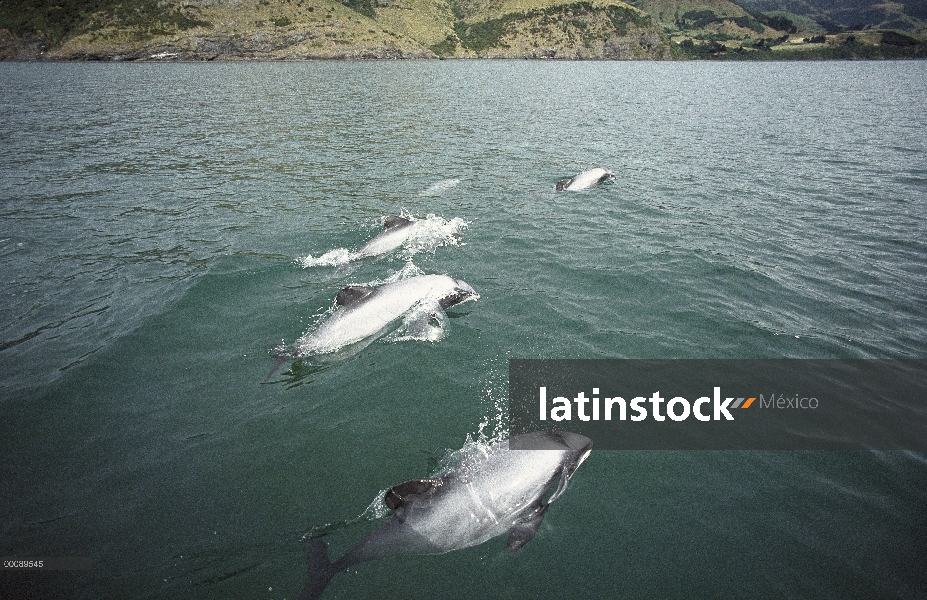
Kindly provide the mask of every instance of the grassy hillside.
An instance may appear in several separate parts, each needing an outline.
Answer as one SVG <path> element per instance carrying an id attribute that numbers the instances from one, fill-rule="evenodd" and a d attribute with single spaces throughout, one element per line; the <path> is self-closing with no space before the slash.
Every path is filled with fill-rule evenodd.
<path id="1" fill-rule="evenodd" d="M 826 36 L 812 18 L 782 11 L 758 12 L 726 0 L 609 0 L 35 0 L 31 2 L 0 0 L 0 59 L 171 60 L 253 59 L 498 57 L 505 58 L 612 59 L 717 58 L 795 54 L 801 50 L 813 50 L 819 54 L 855 56 L 918 56 L 924 52 L 920 39 L 867 32 L 851 39 Z M 823 0 L 746 0 L 753 2 L 789 2 L 792 8 Z"/>
<path id="2" fill-rule="evenodd" d="M 909 33 L 927 33 L 927 3 L 922 0 L 905 0 L 898 2 L 879 0 L 737 0 L 743 5 L 753 10 L 767 12 L 780 12 L 812 20 L 820 27 L 834 33 L 845 30 L 860 30 L 871 29 L 894 30 Z"/>
<path id="3" fill-rule="evenodd" d="M 541 0 L 504 0 L 495 2 L 479 0 L 475 2 L 461 1 L 454 5 L 454 35 L 446 38 L 443 49 L 445 54 L 457 56 L 480 56 L 589 59 L 669 58 L 668 41 L 659 32 L 649 15 L 618 0 L 611 1 L 559 3 Z"/>
<path id="4" fill-rule="evenodd" d="M 16 15 L 5 5 L 0 5 L 0 27 L 13 23 L 8 29 L 21 37 L 41 39 L 52 57 L 77 58 L 165 59 L 169 58 L 210 59 L 259 59 L 429 57 L 434 55 L 415 40 L 382 26 L 364 13 L 334 0 L 184 0 L 182 5 L 160 0 L 60 0 L 80 6 L 65 11 L 38 10 Z"/>
<path id="5" fill-rule="evenodd" d="M 124 27 L 141 32 L 155 33 L 179 31 L 209 24 L 198 18 L 196 9 L 182 8 L 175 2 L 154 0 L 34 0 L 27 2 L 1 0 L 0 5 L 0 29 L 5 29 L 17 36 L 40 38 L 50 46 L 55 46 L 68 38 L 86 31 L 104 28 L 107 23 L 118 22 Z"/>
<path id="6" fill-rule="evenodd" d="M 28 9 L 0 0 L 0 27 L 22 40 L 39 40 L 48 57 L 71 59 L 254 59 L 464 57 L 669 58 L 669 44 L 647 14 L 618 0 L 575 2 L 551 0 L 297 0 L 165 0 L 47 0 Z M 24 52 L 22 45 L 14 49 L 7 36 L 7 58 Z M 4 38 L 0 34 L 0 57 L 3 53 Z"/>

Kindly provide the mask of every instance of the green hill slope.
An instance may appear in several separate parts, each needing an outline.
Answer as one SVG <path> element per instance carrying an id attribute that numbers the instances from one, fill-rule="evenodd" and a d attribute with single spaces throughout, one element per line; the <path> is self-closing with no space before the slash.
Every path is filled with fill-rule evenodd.
<path id="1" fill-rule="evenodd" d="M 898 2 L 888 2 L 884 0 L 738 0 L 742 5 L 753 10 L 768 12 L 779 12 L 806 18 L 815 22 L 824 29 L 834 31 L 840 29 L 860 30 L 868 28 L 924 33 L 927 29 L 927 4 L 922 0 L 909 0 Z"/>
<path id="2" fill-rule="evenodd" d="M 0 5 L 0 55 L 7 58 L 114 59 L 132 60 L 185 59 L 201 60 L 222 59 L 395 58 L 475 57 L 640 58 L 669 58 L 669 44 L 648 15 L 618 0 L 596 0 L 592 2 L 567 2 L 550 0 L 347 0 L 343 3 L 332 0 L 185 0 L 182 4 L 152 0 L 43 0 L 28 9 L 5 0 Z"/>
<path id="3" fill-rule="evenodd" d="M 36 0 L 27 4 L 17 0 L 0 0 L 0 59 L 129 60 L 291 60 L 325 58 L 477 58 L 634 59 L 707 58 L 769 54 L 778 45 L 792 49 L 796 39 L 821 44 L 810 18 L 803 20 L 792 13 L 760 13 L 726 0 L 617 0 Z M 924 50 L 916 39 L 912 47 L 905 38 L 890 37 L 894 51 L 913 54 Z M 846 39 L 833 38 L 824 43 L 833 55 L 847 54 Z M 884 39 L 859 37 L 852 42 L 878 48 Z M 750 2 L 818 2 L 822 0 L 743 0 Z"/>

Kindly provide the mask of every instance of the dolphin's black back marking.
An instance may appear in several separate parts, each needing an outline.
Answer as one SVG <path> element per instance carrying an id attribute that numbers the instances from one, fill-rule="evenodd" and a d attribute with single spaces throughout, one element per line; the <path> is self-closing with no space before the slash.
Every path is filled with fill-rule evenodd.
<path id="1" fill-rule="evenodd" d="M 556 191 L 562 191 L 568 187 L 572 183 L 575 178 L 569 178 L 560 180 L 556 185 Z"/>
<path id="2" fill-rule="evenodd" d="M 385 219 L 384 224 L 384 229 L 387 230 L 397 227 L 401 226 L 406 225 L 412 222 L 408 219 L 398 216 L 390 216 Z"/>
<path id="3" fill-rule="evenodd" d="M 417 479 L 407 481 L 392 487 L 384 494 L 384 501 L 391 510 L 396 510 L 405 502 L 409 500 L 411 496 L 420 495 L 443 484 L 443 479 Z"/>
<path id="4" fill-rule="evenodd" d="M 367 297 L 374 291 L 373 288 L 362 286 L 347 286 L 339 291 L 336 297 L 336 303 L 340 306 L 346 306 L 360 301 Z"/>

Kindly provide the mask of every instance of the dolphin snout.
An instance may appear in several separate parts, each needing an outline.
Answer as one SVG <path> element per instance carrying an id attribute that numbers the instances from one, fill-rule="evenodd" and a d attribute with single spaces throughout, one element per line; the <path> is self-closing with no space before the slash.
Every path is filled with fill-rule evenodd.
<path id="1" fill-rule="evenodd" d="M 570 449 L 580 453 L 585 453 L 592 450 L 593 441 L 584 435 L 568 432 L 561 433 L 564 444 L 568 446 Z"/>
<path id="2" fill-rule="evenodd" d="M 454 279 L 454 285 L 453 292 L 443 297 L 439 302 L 440 306 L 445 310 L 450 307 L 465 301 L 479 299 L 479 294 L 468 284 L 462 280 Z"/>
<path id="3" fill-rule="evenodd" d="M 455 288 L 457 292 L 463 300 L 470 299 L 476 300 L 480 298 L 479 294 L 472 289 Z"/>
<path id="4" fill-rule="evenodd" d="M 455 292 L 460 295 L 464 299 L 478 299 L 479 295 L 470 285 L 463 281 L 455 278 Z"/>

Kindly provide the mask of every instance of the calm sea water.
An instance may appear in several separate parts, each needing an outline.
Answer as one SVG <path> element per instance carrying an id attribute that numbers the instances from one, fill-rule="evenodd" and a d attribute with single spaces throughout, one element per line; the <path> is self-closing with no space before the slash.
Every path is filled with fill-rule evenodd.
<path id="1" fill-rule="evenodd" d="M 377 494 L 395 483 L 432 474 L 448 451 L 504 431 L 508 358 L 926 358 L 927 339 L 927 63 L 572 63 L 446 61 L 272 64 L 0 64 L 0 554 L 7 556 L 90 556 L 92 571 L 0 574 L 0 588 L 37 597 L 295 598 L 305 580 L 305 532 L 327 531 L 336 557 L 378 524 Z M 529 546 L 510 556 L 502 539 L 448 555 L 400 558 L 362 565 L 333 579 L 325 598 L 926 597 L 927 459 L 923 454 L 862 452 L 592 452 Z M 450 274 L 471 284 L 482 298 L 451 309 L 438 337 L 387 337 L 338 362 L 290 362 L 266 382 L 273 347 L 291 344 L 331 310 L 337 289 L 417 272 Z M 383 216 L 401 214 L 465 220 L 460 244 L 425 244 L 339 269 L 304 259 L 356 248 L 379 231 Z M 596 165 L 616 171 L 618 179 L 589 192 L 555 193 L 556 181 Z"/>

